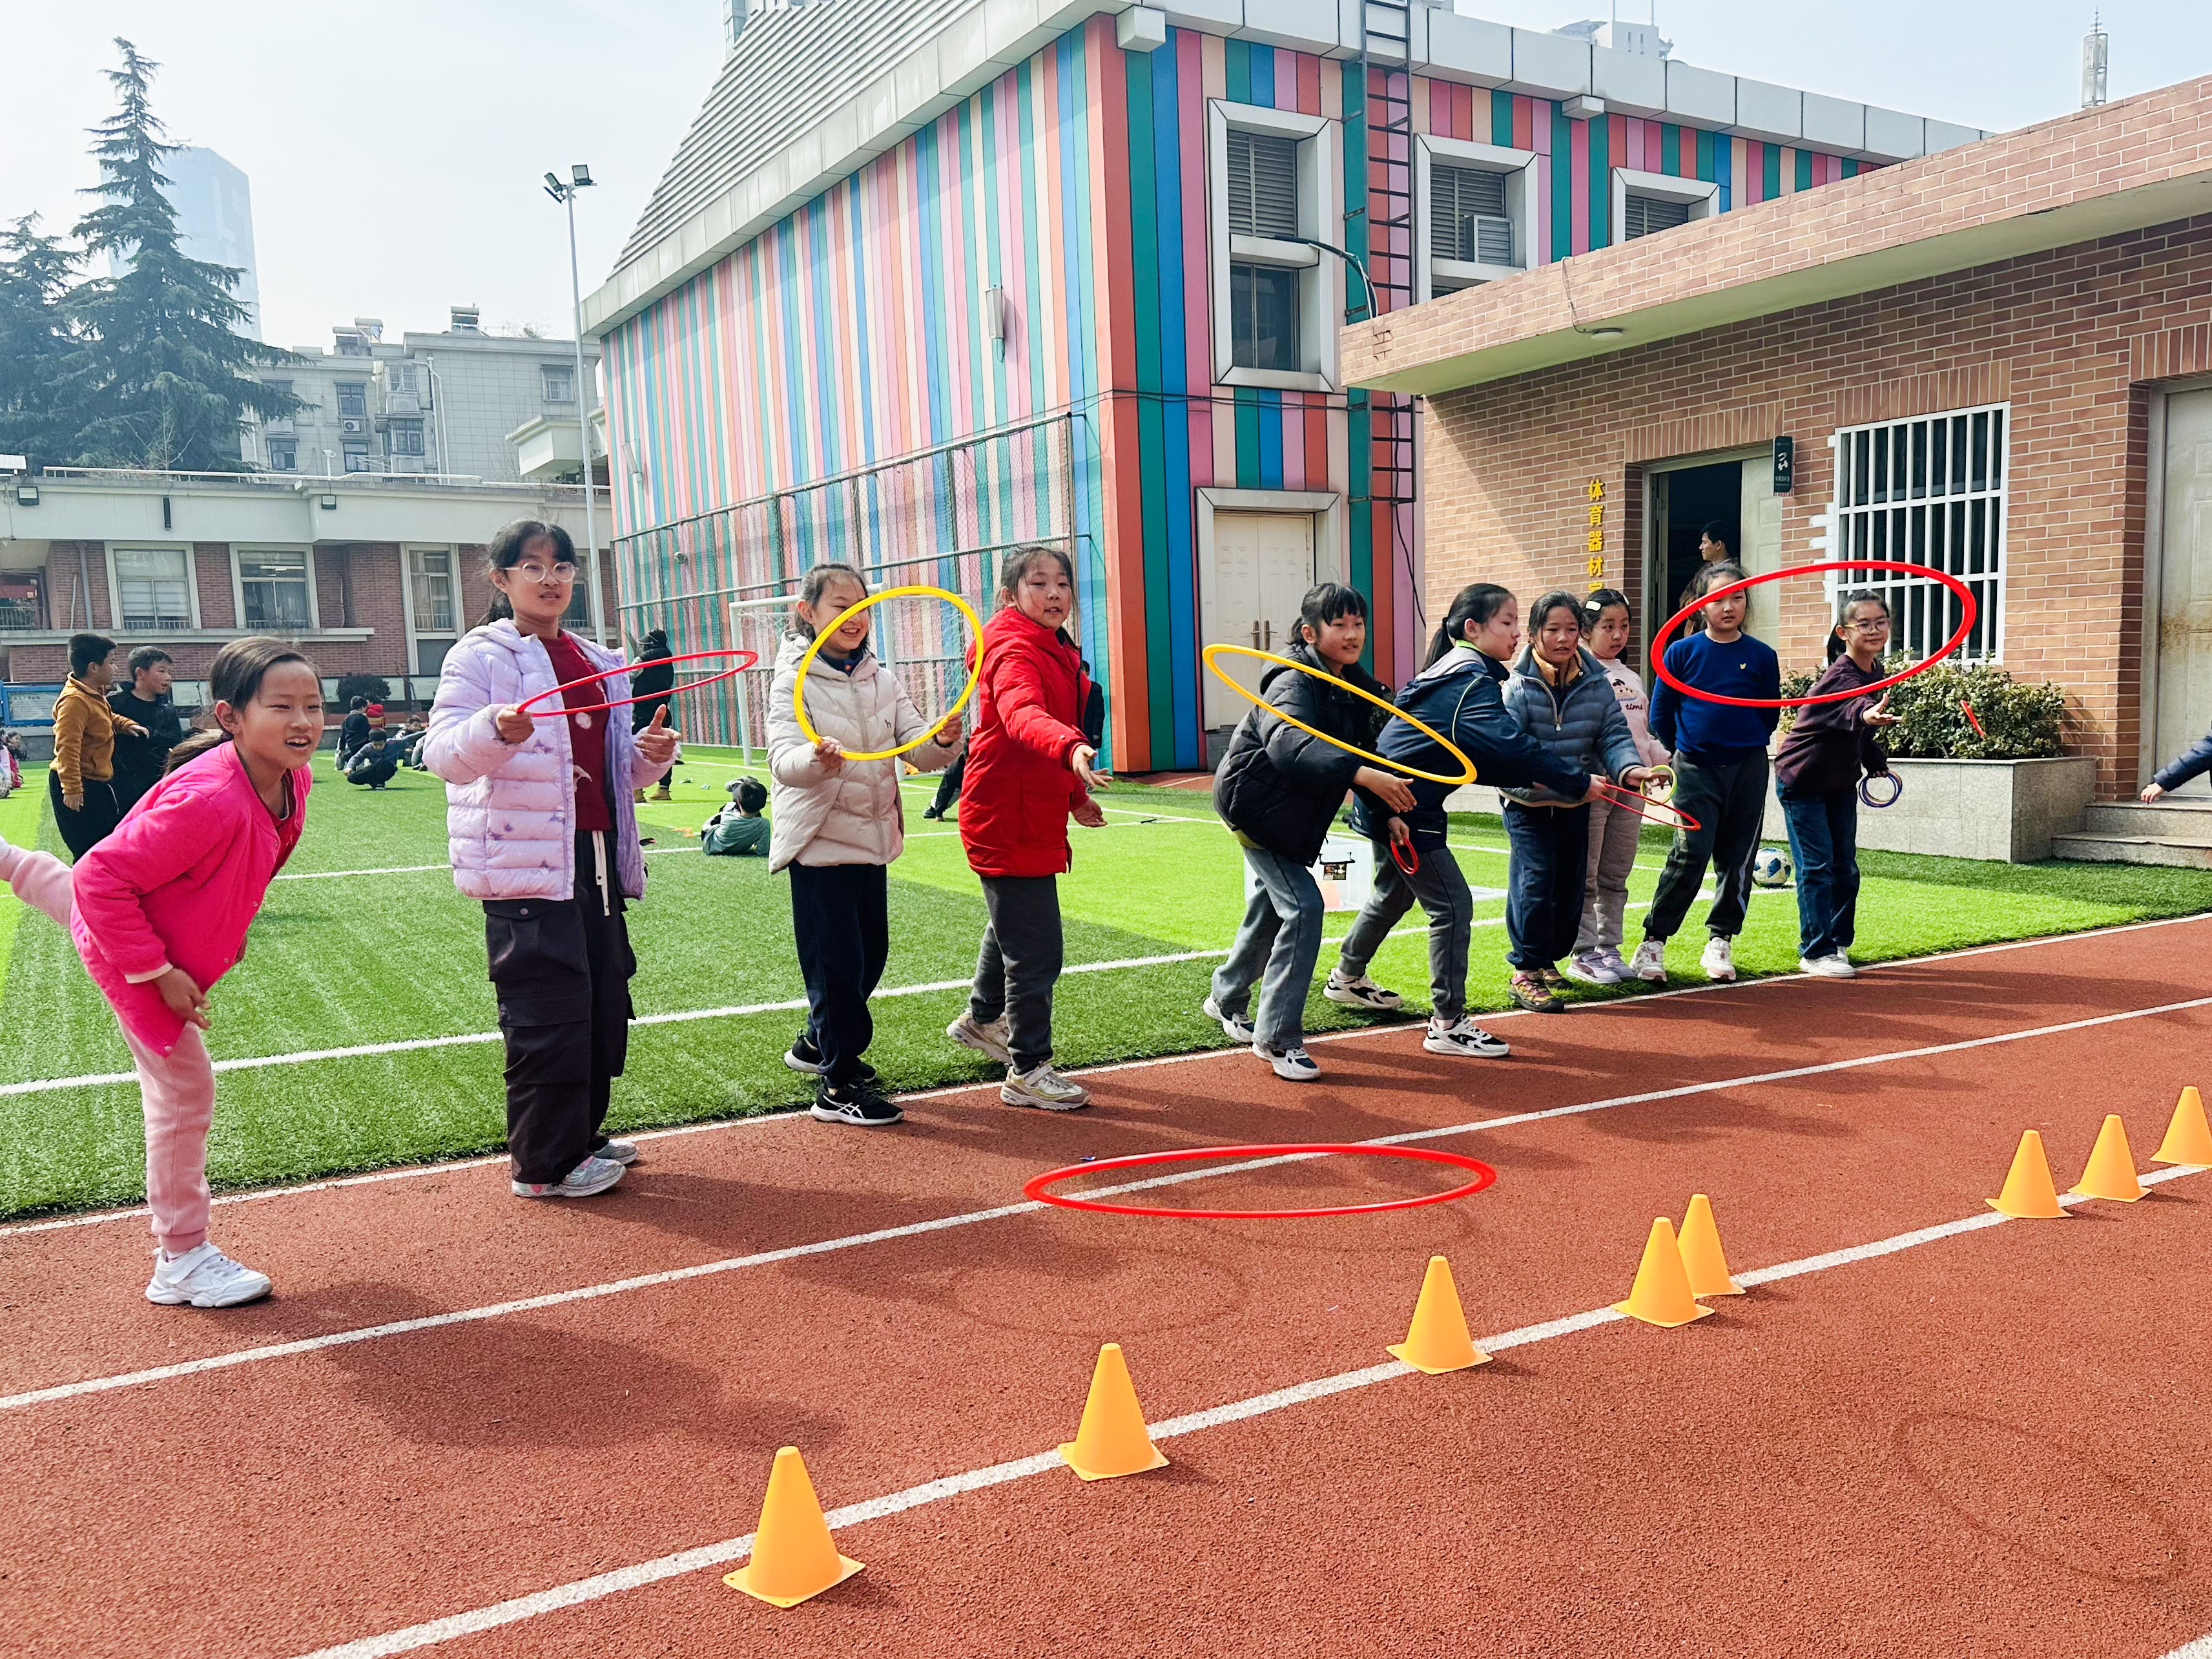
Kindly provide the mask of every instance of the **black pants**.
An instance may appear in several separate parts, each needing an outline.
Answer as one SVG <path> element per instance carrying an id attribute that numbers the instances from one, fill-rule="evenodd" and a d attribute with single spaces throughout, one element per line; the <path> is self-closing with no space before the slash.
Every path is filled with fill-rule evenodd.
<path id="1" fill-rule="evenodd" d="M 49 770 L 50 800 L 58 831 L 74 858 L 79 858 L 113 832 L 121 816 L 120 804 L 112 782 L 82 778 L 83 808 L 73 809 L 64 804 L 59 771 Z"/>
<path id="2" fill-rule="evenodd" d="M 388 747 L 386 759 L 371 763 L 365 763 L 348 768 L 343 774 L 349 783 L 356 785 L 372 786 L 386 783 L 395 775 L 398 766 L 396 748 Z"/>
<path id="3" fill-rule="evenodd" d="M 632 1003 L 628 985 L 636 962 L 629 943 L 613 849 L 607 836 L 580 832 L 575 840 L 576 895 L 568 900 L 524 900 L 485 902 L 489 961 L 506 1052 L 507 1144 L 515 1179 L 532 1183 L 557 1183 L 606 1139 L 602 1131 L 614 1078 L 623 1071 Z"/>
<path id="4" fill-rule="evenodd" d="M 1643 928 L 1646 937 L 1665 941 L 1680 928 L 1701 886 L 1709 862 L 1714 871 L 1717 895 L 1706 923 L 1711 936 L 1733 937 L 1741 930 L 1751 887 L 1751 865 L 1759 846 L 1768 779 L 1768 759 L 1763 752 L 1737 761 L 1718 765 L 1677 754 L 1674 804 L 1700 825 L 1696 832 L 1676 831 Z"/>
<path id="5" fill-rule="evenodd" d="M 962 789 L 967 753 L 965 748 L 942 773 L 933 797 L 933 808 L 940 815 L 958 800 Z"/>
<path id="6" fill-rule="evenodd" d="M 795 862 L 790 867 L 793 921 L 798 955 L 807 991 L 809 1016 L 802 1034 L 821 1053 L 830 1083 L 842 1087 L 857 1077 L 872 1035 L 872 1018 L 868 1001 L 881 978 L 889 949 L 886 867 L 867 863 L 814 867 Z"/>
<path id="7" fill-rule="evenodd" d="M 1025 1074 L 1052 1058 L 1052 993 L 1062 964 L 1062 930 L 1055 875 L 1033 877 L 982 876 L 981 881 L 990 919 L 981 944 L 977 970 L 971 991 L 970 1012 L 976 1022 L 987 1023 L 1006 1015 L 1011 1028 L 1010 1050 L 1014 1068 Z"/>
<path id="8" fill-rule="evenodd" d="M 1528 807 L 1509 800 L 1503 814 L 1510 851 L 1507 918 L 1509 961 L 1516 969 L 1531 970 L 1553 966 L 1571 951 L 1580 926 L 1587 875 L 1589 808 Z"/>

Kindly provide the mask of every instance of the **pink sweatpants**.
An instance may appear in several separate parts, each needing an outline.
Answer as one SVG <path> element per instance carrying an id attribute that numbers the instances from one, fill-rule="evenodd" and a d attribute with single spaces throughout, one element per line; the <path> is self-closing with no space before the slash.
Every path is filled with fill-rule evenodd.
<path id="1" fill-rule="evenodd" d="M 146 1142 L 146 1180 L 153 1234 L 161 1247 L 173 1254 L 191 1250 L 207 1238 L 211 1199 L 205 1173 L 206 1150 L 215 1094 L 213 1068 L 198 1027 L 187 1025 L 173 1052 L 163 1057 L 124 1032 L 141 1087 Z M 16 895 L 67 928 L 71 907 L 70 869 L 49 853 L 0 845 L 0 864 Z"/>

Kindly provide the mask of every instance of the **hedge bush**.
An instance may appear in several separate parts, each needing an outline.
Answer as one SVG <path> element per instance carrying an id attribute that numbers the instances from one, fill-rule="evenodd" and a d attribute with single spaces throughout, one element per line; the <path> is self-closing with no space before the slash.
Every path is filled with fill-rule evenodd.
<path id="1" fill-rule="evenodd" d="M 1899 725 L 1887 729 L 1882 742 L 1893 757 L 1911 759 L 2007 759 L 2059 756 L 2065 694 L 2058 685 L 2017 681 L 1998 664 L 1965 667 L 1947 662 L 1889 690 L 1889 711 L 1901 717 Z M 1815 676 L 1802 672 L 1784 679 L 1782 695 L 1796 698 L 1808 693 Z M 1899 654 L 1886 661 L 1885 673 L 1895 673 L 1910 665 L 1911 658 Z M 1961 704 L 1970 704 L 1984 734 L 1978 735 Z M 1796 711 L 1785 711 L 1785 723 Z"/>

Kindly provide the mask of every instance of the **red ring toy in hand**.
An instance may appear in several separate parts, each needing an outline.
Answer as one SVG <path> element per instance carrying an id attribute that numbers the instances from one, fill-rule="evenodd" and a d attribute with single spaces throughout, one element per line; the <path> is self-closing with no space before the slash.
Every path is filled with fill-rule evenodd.
<path id="1" fill-rule="evenodd" d="M 1391 859 L 1405 875 L 1410 876 L 1418 873 L 1420 865 L 1418 851 L 1409 840 L 1401 847 L 1400 843 L 1394 839 L 1387 839 Z"/>
<path id="2" fill-rule="evenodd" d="M 1695 833 L 1702 827 L 1699 822 L 1668 800 L 1627 790 L 1593 775 L 1592 788 L 1609 802 L 1664 826 L 1686 833 Z M 1660 808 L 1674 815 L 1673 820 L 1659 817 L 1644 808 L 1647 805 Z"/>
<path id="3" fill-rule="evenodd" d="M 1655 636 L 1650 658 L 1656 674 L 1680 694 L 1728 706 L 1780 709 L 1848 700 L 1882 691 L 1927 670 L 1957 650 L 1964 642 L 1978 615 L 1978 603 L 1966 582 L 1948 572 L 1923 565 L 1893 560 L 1858 559 L 1799 565 L 1752 576 L 1704 594 L 1669 618 Z M 1964 607 L 1963 617 L 1951 637 L 1926 659 L 1874 684 L 1796 698 L 1745 698 L 1711 692 L 1686 685 L 1669 672 L 1663 661 L 1663 651 L 1674 631 L 1695 613 L 1717 600 L 1759 584 L 1809 573 L 1869 570 L 1893 570 L 1940 582 L 1959 595 Z"/>
<path id="4" fill-rule="evenodd" d="M 622 666 L 565 683 L 537 693 L 515 706 L 532 718 L 547 718 L 604 711 L 702 687 L 732 677 L 757 666 L 758 653 L 743 650 L 722 650 L 688 654 Z M 578 686 L 596 684 L 647 668 L 676 664 L 710 657 L 743 656 L 746 660 L 731 669 L 660 691 L 578 708 L 565 707 L 538 711 L 531 706 Z"/>
<path id="5" fill-rule="evenodd" d="M 1026 1182 L 1022 1192 L 1030 1200 L 1066 1208 L 1108 1213 L 1195 1219 L 1274 1219 L 1358 1214 L 1407 1209 L 1452 1200 L 1485 1190 L 1497 1180 L 1495 1169 L 1476 1159 L 1428 1148 L 1367 1144 L 1294 1144 L 1169 1150 L 1085 1162 L 1048 1172 Z M 1336 1154 L 1390 1156 L 1442 1163 L 1474 1173 L 1474 1179 L 1455 1188 L 1409 1199 L 1374 1204 L 1292 1210 L 1208 1210 L 1115 1205 L 1054 1194 L 1044 1189 L 1074 1175 L 1103 1170 L 1194 1160 L 1253 1156 L 1273 1158 Z"/>

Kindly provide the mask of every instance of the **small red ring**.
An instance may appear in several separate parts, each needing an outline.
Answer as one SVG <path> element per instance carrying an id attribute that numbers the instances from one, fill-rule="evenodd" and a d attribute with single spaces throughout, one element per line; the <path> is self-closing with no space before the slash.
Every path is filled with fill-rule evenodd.
<path id="1" fill-rule="evenodd" d="M 556 686 L 533 695 L 515 706 L 530 717 L 540 719 L 598 712 L 623 707 L 656 698 L 691 691 L 741 674 L 757 665 L 758 653 L 740 649 L 697 652 L 623 665 Z M 744 656 L 746 660 L 730 669 L 661 691 L 584 707 L 535 711 L 530 706 L 578 686 L 604 683 L 610 679 L 629 674 L 647 667 L 665 666 L 708 657 Z"/>
<path id="2" fill-rule="evenodd" d="M 1419 867 L 1419 851 L 1407 842 L 1401 850 L 1401 845 L 1394 839 L 1388 842 L 1391 858 L 1404 874 L 1410 876 L 1418 873 Z"/>
<path id="3" fill-rule="evenodd" d="M 1592 777 L 1592 789 L 1611 804 L 1665 827 L 1688 833 L 1696 833 L 1701 827 L 1700 823 L 1685 810 L 1674 805 L 1672 801 L 1626 790 L 1601 778 Z M 1644 809 L 1644 804 L 1661 808 L 1674 815 L 1675 822 L 1662 818 Z"/>
<path id="4" fill-rule="evenodd" d="M 1294 1144 L 1169 1150 L 1086 1162 L 1048 1172 L 1032 1179 L 1022 1188 L 1025 1199 L 1056 1206 L 1107 1213 L 1197 1219 L 1280 1219 L 1358 1214 L 1408 1209 L 1459 1199 L 1485 1190 L 1497 1180 L 1495 1168 L 1471 1157 L 1428 1148 L 1364 1144 Z M 1415 1198 L 1375 1204 L 1290 1210 L 1207 1210 L 1117 1205 L 1054 1194 L 1045 1190 L 1048 1186 L 1079 1174 L 1182 1161 L 1257 1156 L 1272 1157 L 1325 1154 L 1340 1154 L 1400 1157 L 1440 1163 L 1474 1172 L 1474 1179 L 1457 1187 Z"/>

